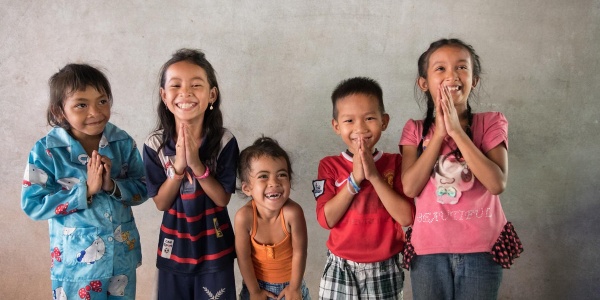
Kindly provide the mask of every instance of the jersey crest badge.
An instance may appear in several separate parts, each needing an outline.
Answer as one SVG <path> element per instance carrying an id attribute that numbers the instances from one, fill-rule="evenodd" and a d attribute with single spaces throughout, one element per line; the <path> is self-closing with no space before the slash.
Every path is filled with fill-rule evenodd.
<path id="1" fill-rule="evenodd" d="M 312 192 L 313 192 L 315 198 L 317 198 L 323 194 L 324 192 L 324 188 L 325 180 L 315 180 L 311 183 L 313 184 L 313 188 Z"/>

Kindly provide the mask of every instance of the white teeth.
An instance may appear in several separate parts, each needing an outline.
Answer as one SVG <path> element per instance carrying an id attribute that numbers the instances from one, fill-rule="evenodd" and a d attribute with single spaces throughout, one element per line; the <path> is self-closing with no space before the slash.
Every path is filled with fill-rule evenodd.
<path id="1" fill-rule="evenodd" d="M 179 108 L 184 109 L 190 108 L 194 106 L 196 104 L 192 103 L 181 103 L 177 105 Z"/>
<path id="2" fill-rule="evenodd" d="M 264 195 L 267 197 L 265 198 L 272 199 L 278 198 L 282 195 L 279 193 L 270 193 L 272 194 L 268 194 Z"/>
<path id="3" fill-rule="evenodd" d="M 452 91 L 456 91 L 460 90 L 460 86 L 448 86 L 448 88 L 447 86 L 448 90 Z"/>

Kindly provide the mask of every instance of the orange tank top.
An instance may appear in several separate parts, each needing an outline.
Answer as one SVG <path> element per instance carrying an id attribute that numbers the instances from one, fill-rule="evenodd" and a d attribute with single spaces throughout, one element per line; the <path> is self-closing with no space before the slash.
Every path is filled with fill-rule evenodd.
<path id="1" fill-rule="evenodd" d="M 291 281 L 291 270 L 293 250 L 290 235 L 287 230 L 283 214 L 283 207 L 280 211 L 279 216 L 280 216 L 282 229 L 285 234 L 285 238 L 281 241 L 273 245 L 264 245 L 256 242 L 254 238 L 257 230 L 257 211 L 255 202 L 252 199 L 253 215 L 253 225 L 251 233 L 251 245 L 252 243 L 251 255 L 256 276 L 259 280 L 271 283 L 283 283 Z"/>

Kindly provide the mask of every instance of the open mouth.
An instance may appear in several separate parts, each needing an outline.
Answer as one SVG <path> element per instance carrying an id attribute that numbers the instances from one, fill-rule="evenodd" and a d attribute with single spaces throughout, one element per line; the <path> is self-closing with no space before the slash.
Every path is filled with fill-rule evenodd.
<path id="1" fill-rule="evenodd" d="M 187 102 L 189 103 L 180 103 L 176 104 L 177 107 L 181 109 L 188 109 L 193 107 L 197 105 L 196 103 L 191 103 Z"/>
<path id="2" fill-rule="evenodd" d="M 446 88 L 450 91 L 458 91 L 462 90 L 462 86 L 446 86 Z"/>
<path id="3" fill-rule="evenodd" d="M 267 199 L 273 200 L 271 199 L 276 199 L 280 198 L 282 194 L 280 193 L 269 193 L 265 194 L 265 196 Z"/>

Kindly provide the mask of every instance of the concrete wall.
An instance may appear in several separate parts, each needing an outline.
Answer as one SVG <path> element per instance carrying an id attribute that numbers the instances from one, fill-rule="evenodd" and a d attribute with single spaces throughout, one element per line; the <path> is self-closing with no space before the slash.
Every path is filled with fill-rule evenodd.
<path id="1" fill-rule="evenodd" d="M 0 193 L 0 297 L 4 299 L 48 299 L 50 292 L 47 222 L 32 222 L 20 209 L 20 184 L 28 153 L 34 143 L 49 130 L 45 123 L 48 77 L 68 62 L 87 62 L 104 67 L 113 86 L 115 99 L 111 121 L 132 134 L 140 145 L 154 126 L 158 68 L 179 47 L 202 48 L 218 72 L 226 126 L 236 135 L 242 148 L 262 134 L 276 138 L 291 154 L 296 172 L 293 196 L 304 208 L 309 228 L 309 257 L 305 277 L 314 298 L 318 297 L 318 282 L 325 258 L 327 232 L 316 224 L 311 184 L 320 158 L 344 151 L 343 144 L 330 128 L 330 92 L 339 81 L 350 76 L 371 76 L 381 83 L 391 122 L 378 148 L 395 153 L 402 127 L 408 118 L 420 118 L 423 114 L 413 96 L 417 58 L 431 42 L 442 37 L 459 37 L 472 44 L 480 54 L 484 68 L 483 89 L 475 111 L 504 111 L 509 121 L 509 150 L 510 172 L 507 190 L 501 196 L 508 219 L 514 222 L 526 249 L 512 269 L 504 272 L 501 299 L 579 299 L 600 297 L 599 279 L 600 183 L 600 124 L 600 0 L 415 1 L 275 1 L 53 1 L 4 1 L 0 7 L 0 150 L 3 154 Z M 150 201 L 134 210 L 142 236 L 144 265 L 138 269 L 138 299 L 151 297 L 158 229 L 162 216 Z M 236 195 L 228 208 L 233 215 L 244 201 Z M 406 299 L 412 298 L 407 277 Z"/>

